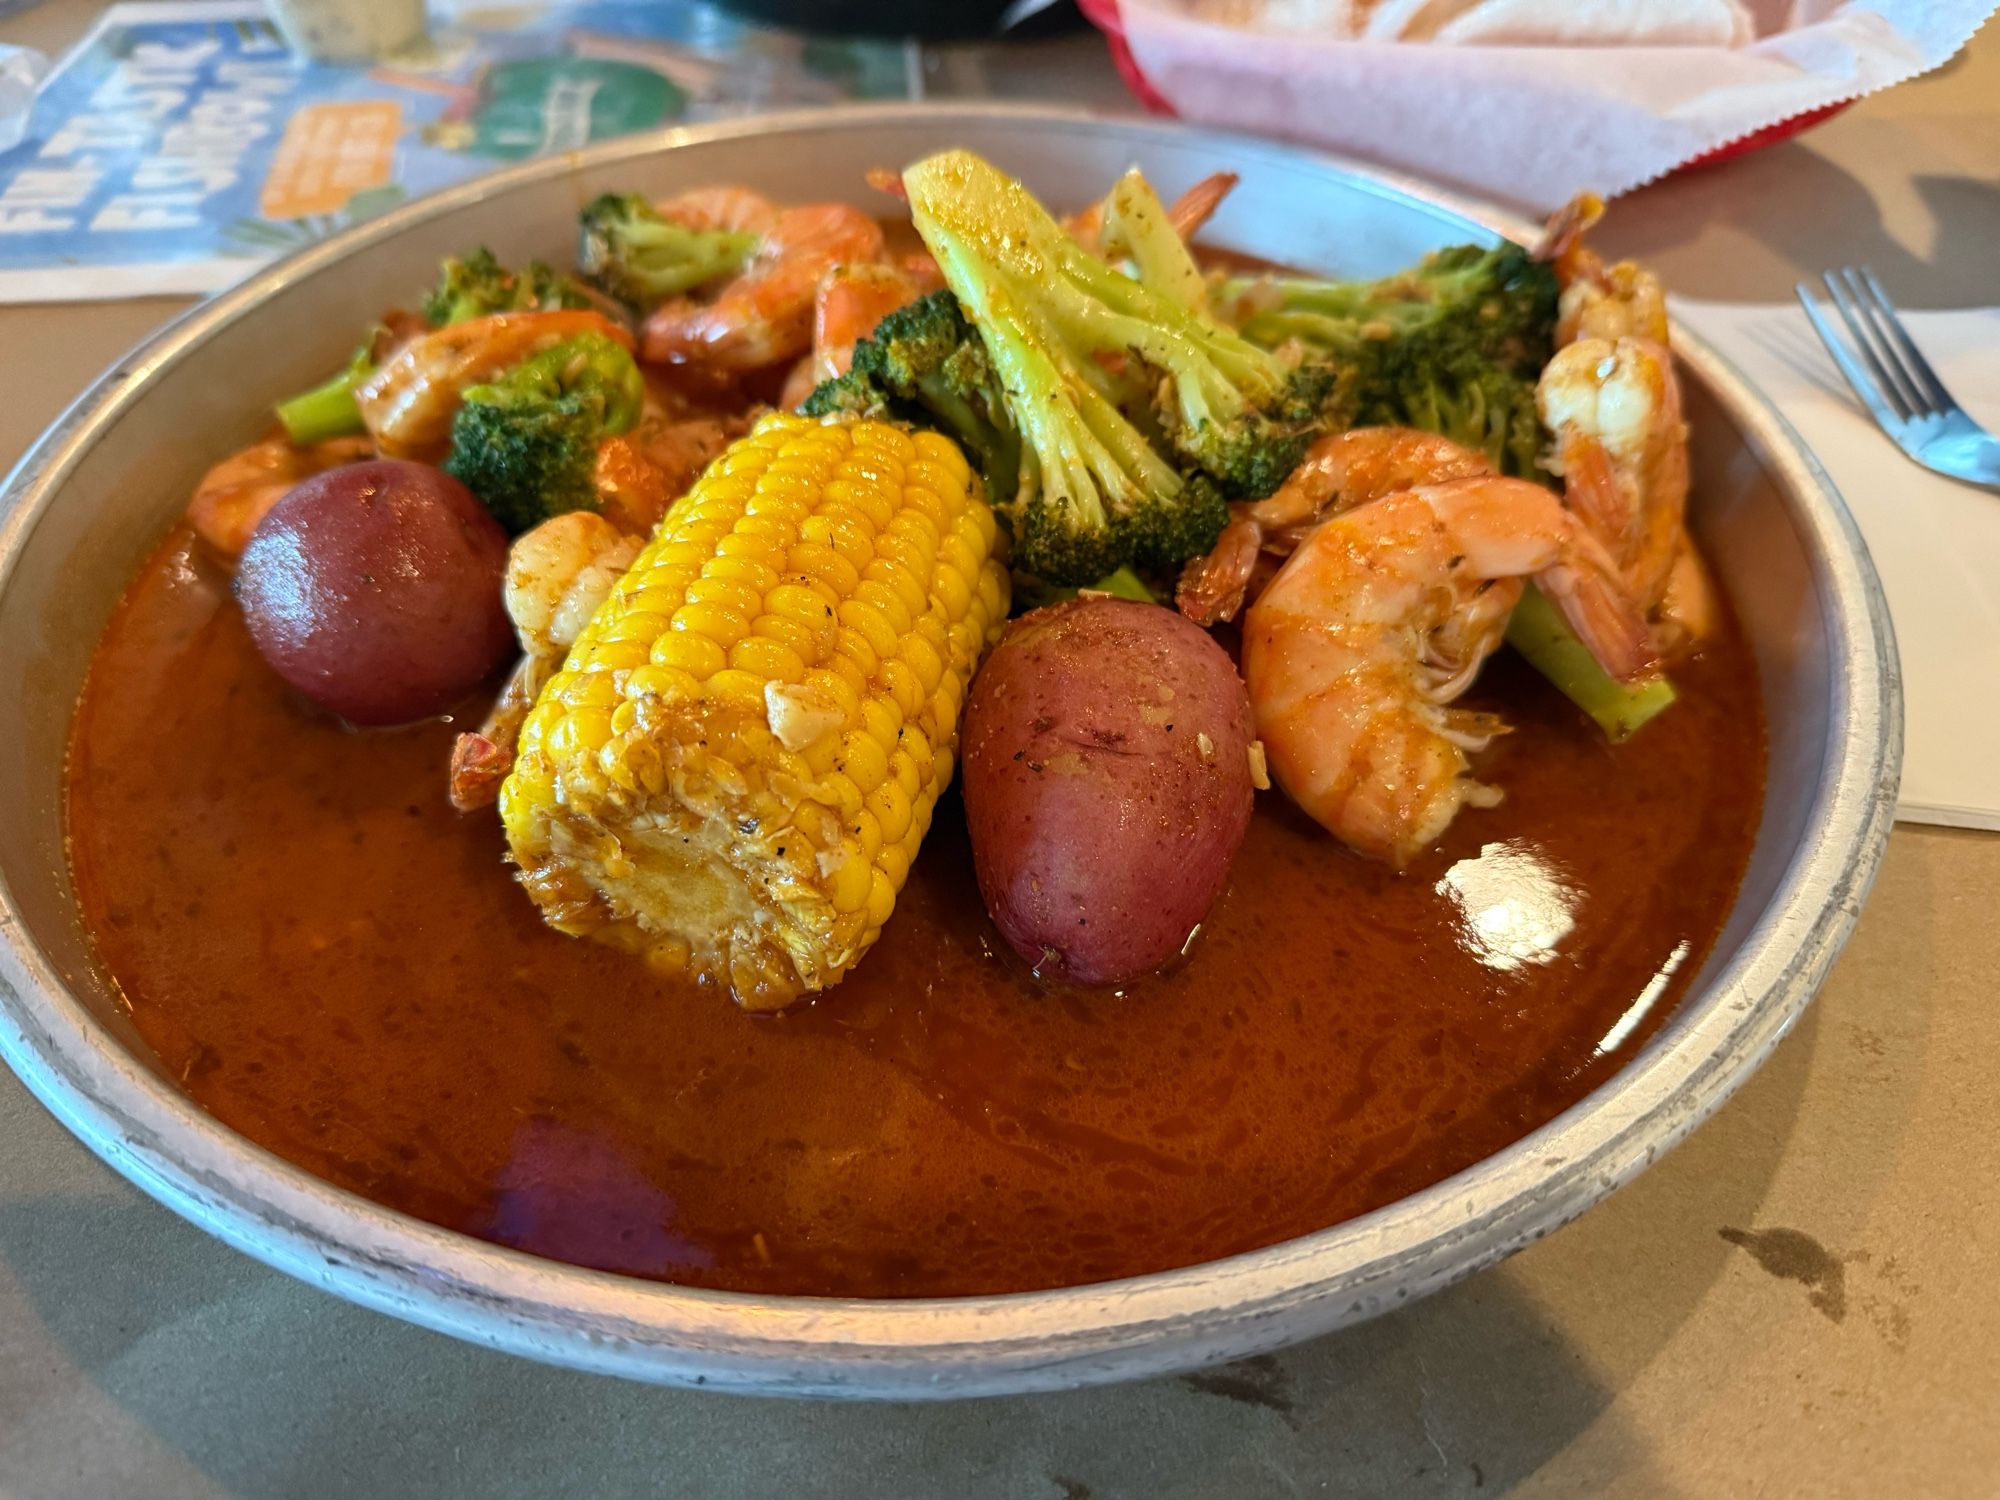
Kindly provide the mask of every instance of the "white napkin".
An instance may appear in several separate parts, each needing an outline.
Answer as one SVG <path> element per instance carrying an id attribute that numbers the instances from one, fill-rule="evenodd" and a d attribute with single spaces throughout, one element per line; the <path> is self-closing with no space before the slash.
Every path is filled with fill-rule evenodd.
<path id="1" fill-rule="evenodd" d="M 1906 707 L 1906 748 L 1898 816 L 1906 821 L 2000 830 L 2000 550 L 2000 495 L 1936 476 L 1906 459 L 1855 400 L 1798 307 L 1707 303 L 1674 299 L 1674 314 L 1711 341 L 1771 398 L 1822 462 L 1855 516 L 1884 582 L 1900 651 Z M 1950 390 L 1974 417 L 2000 432 L 2000 308 L 1903 314 L 1905 323 Z"/>
<path id="2" fill-rule="evenodd" d="M 1801 0 L 1773 20 L 1784 27 L 1745 46 L 1537 46 L 1383 42 L 1312 32 L 1214 24 L 1191 13 L 1188 0 L 1116 0 L 1133 61 L 1149 85 L 1184 118 L 1317 143 L 1547 213 L 1586 188 L 1610 197 L 1783 120 L 1890 86 L 1936 67 L 1957 51 L 1996 7 L 1992 0 Z M 1761 22 L 1772 6 L 1752 5 Z"/>

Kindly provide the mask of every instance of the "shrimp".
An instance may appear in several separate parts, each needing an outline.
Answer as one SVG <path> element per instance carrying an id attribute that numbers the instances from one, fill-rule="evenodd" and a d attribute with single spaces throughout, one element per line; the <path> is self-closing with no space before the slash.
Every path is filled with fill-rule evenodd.
<path id="1" fill-rule="evenodd" d="M 1541 419 L 1555 437 L 1551 467 L 1563 477 L 1567 501 L 1609 551 L 1620 568 L 1628 594 L 1655 622 L 1661 644 L 1672 651 L 1708 632 L 1714 608 L 1702 567 L 1684 525 L 1689 481 L 1687 434 L 1678 386 L 1666 348 L 1650 340 L 1626 337 L 1614 341 L 1585 338 L 1560 349 L 1543 371 L 1536 393 Z"/>
<path id="2" fill-rule="evenodd" d="M 644 538 L 622 532 L 602 516 L 588 511 L 572 511 L 547 520 L 516 539 L 509 551 L 503 586 L 503 601 L 525 653 L 480 729 L 456 736 L 450 762 L 449 791 L 454 806 L 465 812 L 491 803 L 511 768 L 520 728 L 541 689 L 588 622 L 639 553 Z"/>
<path id="3" fill-rule="evenodd" d="M 1602 546 L 1551 492 L 1528 481 L 1483 475 L 1393 493 L 1331 518 L 1312 531 L 1247 613 L 1242 664 L 1271 774 L 1301 808 L 1351 847 L 1401 867 L 1440 836 L 1462 806 L 1491 806 L 1500 794 L 1471 778 L 1467 756 L 1504 730 L 1495 717 L 1449 708 L 1500 639 L 1524 578 L 1532 576 L 1607 670 L 1623 680 L 1639 678 L 1655 664 L 1648 633 Z"/>
<path id="4" fill-rule="evenodd" d="M 1712 582 L 1684 523 L 1688 484 L 1687 431 L 1669 351 L 1669 328 L 1663 288 L 1654 273 L 1629 260 L 1607 267 L 1583 239 L 1605 210 L 1600 198 L 1583 193 L 1550 219 L 1537 255 L 1552 264 L 1561 287 L 1556 334 L 1558 353 L 1544 371 L 1536 394 L 1543 422 L 1556 435 L 1552 469 L 1565 479 L 1565 495 L 1622 563 L 1629 589 L 1654 622 L 1656 639 L 1670 656 L 1712 633 L 1719 613 Z"/>
<path id="5" fill-rule="evenodd" d="M 491 379 L 539 351 L 583 333 L 599 332 L 631 348 L 631 335 L 595 310 L 498 313 L 446 326 L 411 339 L 356 388 L 356 403 L 378 448 L 389 457 L 437 459 L 449 444 L 451 427 L 466 388 Z"/>
<path id="6" fill-rule="evenodd" d="M 846 373 L 851 365 L 856 344 L 870 335 L 883 318 L 919 298 L 923 289 L 917 278 L 898 266 L 881 263 L 831 266 L 822 276 L 815 297 L 812 349 L 791 371 L 780 399 L 785 408 L 797 408 L 818 384 Z"/>
<path id="7" fill-rule="evenodd" d="M 602 514 L 619 529 L 633 534 L 650 531 L 674 500 L 687 491 L 709 463 L 750 427 L 754 414 L 694 415 L 674 419 L 650 412 L 633 431 L 602 440 L 594 464 L 593 481 Z"/>
<path id="8" fill-rule="evenodd" d="M 870 335 L 883 318 L 916 300 L 924 291 L 915 277 L 897 266 L 864 264 L 832 267 L 822 279 L 816 296 L 812 367 L 816 383 L 845 374 L 852 362 L 855 346 Z"/>
<path id="9" fill-rule="evenodd" d="M 1668 339 L 1668 325 L 1663 286 L 1655 274 L 1633 261 L 1622 261 L 1607 267 L 1597 253 L 1584 242 L 1585 233 L 1603 216 L 1604 203 L 1593 194 L 1580 194 L 1549 220 L 1537 257 L 1552 263 L 1560 288 L 1556 341 L 1560 347 L 1582 338 L 1644 337 L 1664 346 Z"/>
<path id="10" fill-rule="evenodd" d="M 774 232 L 781 211 L 771 200 L 749 189 L 731 185 L 714 185 L 690 190 L 655 204 L 655 210 L 662 218 L 688 229 L 729 231 L 764 236 Z"/>
<path id="11" fill-rule="evenodd" d="M 509 550 L 503 586 L 503 601 L 526 654 L 558 658 L 572 646 L 581 630 L 640 551 L 644 537 L 624 532 L 602 516 L 589 511 L 572 511 L 551 518 L 518 537 Z"/>
<path id="12" fill-rule="evenodd" d="M 880 226 L 862 211 L 846 204 L 818 204 L 779 210 L 744 271 L 706 303 L 682 296 L 663 303 L 646 318 L 641 346 L 646 360 L 690 367 L 704 373 L 733 375 L 781 364 L 805 352 L 811 341 L 815 296 L 822 275 L 832 266 L 880 262 L 886 253 Z"/>
<path id="13" fill-rule="evenodd" d="M 1326 514 L 1344 511 L 1400 489 L 1490 473 L 1490 466 L 1484 455 L 1437 435 L 1399 427 L 1366 427 L 1333 434 L 1317 441 L 1282 485 L 1266 499 L 1232 507 L 1232 517 L 1211 552 L 1186 564 L 1175 591 L 1178 610 L 1204 626 L 1236 617 L 1255 581 L 1259 563 L 1266 556 L 1286 557 Z"/>
<path id="14" fill-rule="evenodd" d="M 374 447 L 366 437 L 339 437 L 299 449 L 280 435 L 254 444 L 210 468 L 199 482 L 186 512 L 186 520 L 202 541 L 220 557 L 231 562 L 240 556 L 258 524 L 283 495 L 305 478 L 330 468 L 374 457 Z"/>

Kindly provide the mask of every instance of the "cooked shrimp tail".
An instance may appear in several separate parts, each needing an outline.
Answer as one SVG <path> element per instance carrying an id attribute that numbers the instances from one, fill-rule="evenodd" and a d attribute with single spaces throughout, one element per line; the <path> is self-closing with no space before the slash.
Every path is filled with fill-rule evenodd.
<path id="1" fill-rule="evenodd" d="M 525 655 L 504 684 L 495 704 L 478 730 L 459 734 L 455 737 L 449 768 L 448 794 L 453 807 L 464 813 L 492 805 L 514 761 L 520 729 L 544 683 L 560 661 L 559 657 Z"/>
<path id="2" fill-rule="evenodd" d="M 1262 529 L 1253 521 L 1239 515 L 1224 527 L 1210 553 L 1189 560 L 1182 570 L 1175 589 L 1175 604 L 1180 613 L 1204 627 L 1233 619 L 1243 607 L 1262 547 Z"/>
<path id="3" fill-rule="evenodd" d="M 1577 257 L 1586 252 L 1583 236 L 1601 220 L 1605 211 L 1604 201 L 1595 193 L 1585 192 L 1576 195 L 1546 221 L 1542 238 L 1533 251 L 1536 258 L 1550 263 L 1565 280 L 1573 278 L 1578 273 Z"/>
<path id="4" fill-rule="evenodd" d="M 1581 338 L 1645 337 L 1663 345 L 1669 340 L 1664 288 L 1655 274 L 1632 260 L 1607 266 L 1584 237 L 1605 212 L 1602 200 L 1591 194 L 1581 194 L 1549 220 L 1535 256 L 1552 264 L 1560 289 L 1556 341 L 1559 347 Z"/>

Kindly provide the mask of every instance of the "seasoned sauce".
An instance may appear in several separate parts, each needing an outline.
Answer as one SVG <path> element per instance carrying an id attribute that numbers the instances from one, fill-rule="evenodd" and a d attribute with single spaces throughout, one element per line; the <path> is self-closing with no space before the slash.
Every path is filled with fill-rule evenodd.
<path id="1" fill-rule="evenodd" d="M 689 1284 L 777 1293 L 908 1296 L 1029 1290 L 1161 1270 L 1270 1244 L 1386 1204 L 1508 1145 L 1602 1083 L 1669 1012 L 1718 931 L 1745 865 L 1761 794 L 1764 745 L 1749 652 L 1732 636 L 1677 672 L 1684 700 L 1628 745 L 1614 748 L 1507 653 L 1490 664 L 1478 696 L 1517 726 L 1480 763 L 1508 800 L 1460 817 L 1442 845 L 1401 876 L 1345 852 L 1274 793 L 1263 795 L 1228 891 L 1182 971 L 1113 993 L 1043 991 L 1008 957 L 980 908 L 956 797 L 946 799 L 885 936 L 851 979 L 814 1003 L 760 1018 L 713 992 L 661 982 L 623 954 L 548 931 L 512 880 L 494 815 L 454 815 L 443 796 L 450 723 L 357 734 L 295 700 L 256 656 L 224 582 L 177 533 L 146 564 L 101 642 L 74 729 L 69 810 L 75 873 L 87 922 L 144 1035 L 194 1099 L 238 1131 L 339 1185 L 425 1219 L 559 1259 Z"/>

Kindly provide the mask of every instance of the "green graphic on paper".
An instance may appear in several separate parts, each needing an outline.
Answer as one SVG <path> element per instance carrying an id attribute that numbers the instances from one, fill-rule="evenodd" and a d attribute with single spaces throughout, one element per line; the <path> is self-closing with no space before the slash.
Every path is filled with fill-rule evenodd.
<path id="1" fill-rule="evenodd" d="M 467 153 L 518 161 L 649 128 L 681 116 L 688 101 L 684 90 L 652 68 L 618 60 L 562 57 L 550 57 L 495 63 L 479 82 L 479 97 L 469 120 L 435 127 L 436 142 Z"/>

